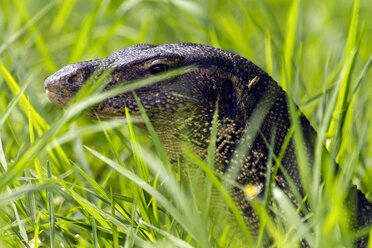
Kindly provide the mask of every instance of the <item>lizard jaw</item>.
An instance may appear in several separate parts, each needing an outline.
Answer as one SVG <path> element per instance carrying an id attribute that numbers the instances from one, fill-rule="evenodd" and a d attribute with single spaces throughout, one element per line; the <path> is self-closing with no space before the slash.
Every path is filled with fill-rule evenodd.
<path id="1" fill-rule="evenodd" d="M 60 94 L 54 92 L 49 90 L 46 90 L 46 94 L 47 96 L 50 100 L 51 101 L 59 106 L 64 107 L 70 102 L 72 98 L 71 96 L 67 96 Z"/>

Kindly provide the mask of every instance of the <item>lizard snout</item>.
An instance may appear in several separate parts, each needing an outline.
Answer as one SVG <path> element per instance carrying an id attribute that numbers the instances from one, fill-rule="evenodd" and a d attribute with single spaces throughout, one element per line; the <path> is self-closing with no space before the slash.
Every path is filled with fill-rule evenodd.
<path id="1" fill-rule="evenodd" d="M 74 96 L 96 69 L 100 63 L 101 60 L 93 60 L 91 61 L 81 62 L 65 66 L 47 78 L 44 83 L 44 87 L 46 91 L 48 98 L 53 102 L 61 106 L 65 106 L 70 100 Z"/>

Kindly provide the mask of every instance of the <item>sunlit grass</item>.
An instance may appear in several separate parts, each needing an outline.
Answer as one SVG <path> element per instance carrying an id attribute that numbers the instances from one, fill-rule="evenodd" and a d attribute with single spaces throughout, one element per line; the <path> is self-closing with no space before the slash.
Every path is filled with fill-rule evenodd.
<path id="1" fill-rule="evenodd" d="M 0 0 L 0 116 L 0 247 L 195 247 L 209 247 L 266 246 L 269 239 L 277 247 L 296 247 L 303 239 L 313 247 L 339 246 L 343 244 L 348 248 L 356 238 L 369 233 L 369 228 L 355 233 L 347 221 L 352 212 L 342 204 L 350 193 L 352 182 L 357 183 L 369 197 L 372 190 L 372 146 L 371 83 L 372 27 L 369 21 L 372 11 L 372 7 L 367 0 L 355 1 L 227 1 L 143 1 L 139 0 L 119 1 L 43 1 Z M 148 43 L 197 42 L 216 46 L 239 54 L 251 60 L 273 76 L 310 120 L 318 133 L 314 159 L 311 172 L 299 128 L 295 125 L 291 132 L 297 147 L 301 174 L 310 212 L 303 207 L 298 210 L 278 188 L 268 187 L 263 200 L 253 199 L 252 204 L 262 223 L 258 239 L 252 238 L 228 192 L 233 182 L 223 181 L 213 171 L 213 141 L 210 146 L 207 158 L 203 160 L 185 147 L 184 155 L 190 164 L 199 168 L 194 176 L 185 179 L 178 170 L 173 170 L 158 137 L 142 108 L 142 116 L 149 133 L 135 127 L 136 119 L 132 117 L 102 122 L 92 121 L 84 117 L 84 110 L 107 97 L 148 84 L 159 78 L 144 80 L 103 93 L 99 92 L 102 81 L 80 95 L 68 109 L 62 110 L 48 101 L 42 88 L 45 78 L 59 68 L 69 63 L 104 57 L 131 44 Z M 215 190 L 230 210 L 237 225 L 226 225 L 209 205 Z M 273 159 L 274 171 L 280 170 L 281 155 Z M 250 132 L 254 136 L 261 119 L 257 116 Z M 333 173 L 334 161 L 339 162 L 341 168 L 338 174 Z M 169 77 L 183 71 L 179 70 L 159 77 Z M 205 173 L 203 191 L 198 183 Z M 301 197 L 292 184 L 292 189 L 299 202 Z M 243 157 L 248 146 L 238 148 Z M 269 207 L 280 217 L 271 217 Z M 328 156 L 324 152 L 324 144 L 330 150 Z M 270 197 L 275 201 L 273 206 L 268 205 Z M 243 234 L 234 236 L 236 229 Z M 267 186 L 274 179 L 268 177 Z M 291 117 L 296 120 L 296 110 Z"/>

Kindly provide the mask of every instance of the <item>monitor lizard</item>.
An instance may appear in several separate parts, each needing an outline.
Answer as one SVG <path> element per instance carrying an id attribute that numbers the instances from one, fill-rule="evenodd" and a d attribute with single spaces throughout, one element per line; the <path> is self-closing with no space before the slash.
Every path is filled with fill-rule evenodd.
<path id="1" fill-rule="evenodd" d="M 44 85 L 48 96 L 51 101 L 63 107 L 67 105 L 90 76 L 99 68 L 112 68 L 109 83 L 104 87 L 107 89 L 170 70 L 193 65 L 194 69 L 183 74 L 137 89 L 136 93 L 160 138 L 171 160 L 176 161 L 182 152 L 178 144 L 186 133 L 194 151 L 201 157 L 206 157 L 214 111 L 218 108 L 218 115 L 215 160 L 215 170 L 222 174 L 232 170 L 232 160 L 237 159 L 234 152 L 240 143 L 245 142 L 244 130 L 249 129 L 252 121 L 250 118 L 259 104 L 268 110 L 261 113 L 263 120 L 246 156 L 241 157 L 233 164 L 240 164 L 236 181 L 241 185 L 252 185 L 259 189 L 264 189 L 269 155 L 268 144 L 274 135 L 274 155 L 279 154 L 291 125 L 287 95 L 277 83 L 266 73 L 252 62 L 238 55 L 216 48 L 200 44 L 184 43 L 158 45 L 144 44 L 134 45 L 114 53 L 106 58 L 77 63 L 66 66 L 47 78 Z M 104 100 L 92 109 L 91 116 L 97 115 L 103 119 L 125 115 L 125 107 L 133 115 L 139 115 L 139 108 L 131 92 Z M 244 216 L 247 225 L 253 233 L 258 230 L 259 221 L 243 191 L 235 186 L 231 192 L 234 200 Z M 296 150 L 292 139 L 285 151 L 281 164 L 296 186 L 302 191 L 301 181 L 296 156 Z M 372 205 L 358 189 L 355 226 L 359 228 L 372 224 Z M 313 147 L 316 133 L 305 116 L 302 113 L 299 119 L 304 138 L 304 143 L 310 162 L 313 156 Z M 280 169 L 275 178 L 275 184 L 295 202 L 287 181 Z M 360 248 L 366 245 L 366 239 L 359 242 Z M 258 195 L 262 198 L 263 190 Z"/>

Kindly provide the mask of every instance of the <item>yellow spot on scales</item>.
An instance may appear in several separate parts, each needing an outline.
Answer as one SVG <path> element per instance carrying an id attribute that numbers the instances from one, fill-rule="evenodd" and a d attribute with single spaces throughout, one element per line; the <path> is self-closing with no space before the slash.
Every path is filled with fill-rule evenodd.
<path id="1" fill-rule="evenodd" d="M 258 186 L 260 185 L 249 184 L 244 187 L 244 194 L 248 200 L 251 200 L 257 197 L 262 190 L 262 187 Z"/>

